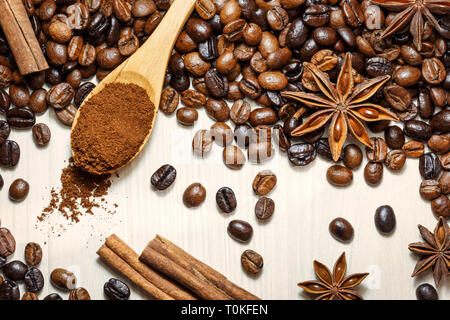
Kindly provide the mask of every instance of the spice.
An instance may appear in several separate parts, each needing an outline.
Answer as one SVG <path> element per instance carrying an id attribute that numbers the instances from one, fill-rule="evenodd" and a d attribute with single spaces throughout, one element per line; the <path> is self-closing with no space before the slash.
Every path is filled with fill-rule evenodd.
<path id="1" fill-rule="evenodd" d="M 144 89 L 134 84 L 115 83 L 106 85 L 100 92 L 92 97 L 86 102 L 72 131 L 71 140 L 74 155 L 75 165 L 92 174 L 101 174 L 119 169 L 132 159 L 139 150 L 151 128 L 154 116 L 155 108 L 148 95 Z"/>
<path id="2" fill-rule="evenodd" d="M 54 188 L 50 191 L 52 197 L 49 205 L 43 211 L 41 215 L 37 218 L 42 222 L 50 214 L 57 211 L 64 215 L 66 218 L 74 222 L 79 222 L 79 216 L 84 213 L 93 214 L 93 208 L 101 207 L 106 210 L 104 196 L 108 194 L 108 189 L 111 185 L 110 175 L 104 175 L 102 176 L 89 174 L 74 165 L 73 159 L 70 159 L 67 167 L 62 170 L 61 179 L 62 187 L 58 192 Z"/>

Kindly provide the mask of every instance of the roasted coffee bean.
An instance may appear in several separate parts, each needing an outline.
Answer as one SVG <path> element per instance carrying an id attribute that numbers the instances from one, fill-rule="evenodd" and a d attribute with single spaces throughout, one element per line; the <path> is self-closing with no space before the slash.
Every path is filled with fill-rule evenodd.
<path id="1" fill-rule="evenodd" d="M 37 295 L 35 293 L 31 292 L 25 292 L 22 297 L 21 300 L 28 301 L 39 300 Z"/>
<path id="2" fill-rule="evenodd" d="M 15 240 L 13 236 L 10 231 L 6 228 L 0 228 L 0 256 L 4 258 L 6 258 L 11 255 L 15 252 L 16 244 Z"/>
<path id="3" fill-rule="evenodd" d="M 333 161 L 333 157 L 331 153 L 329 142 L 328 138 L 322 138 L 317 141 L 316 141 L 315 145 L 318 155 L 322 157 L 324 159 L 329 161 Z"/>
<path id="4" fill-rule="evenodd" d="M 344 148 L 343 157 L 343 161 L 346 167 L 350 169 L 354 169 L 360 166 L 362 162 L 363 158 L 362 152 L 360 148 L 357 145 L 353 144 L 349 144 Z M 331 157 L 331 153 L 330 151 L 330 155 Z"/>
<path id="5" fill-rule="evenodd" d="M 276 176 L 272 171 L 268 170 L 264 170 L 264 171 L 259 172 L 254 179 L 252 186 L 254 192 L 258 195 L 262 196 L 266 195 L 273 190 L 277 182 L 277 178 Z"/>
<path id="6" fill-rule="evenodd" d="M 430 95 L 429 90 L 425 89 L 420 89 L 418 98 L 419 110 L 420 117 L 423 119 L 428 119 L 432 117 L 434 113 L 435 108 Z"/>
<path id="7" fill-rule="evenodd" d="M 405 123 L 404 129 L 404 133 L 408 136 L 414 139 L 421 140 L 427 140 L 431 137 L 432 133 L 432 129 L 426 122 L 418 120 L 410 120 Z"/>
<path id="8" fill-rule="evenodd" d="M 374 162 L 382 162 L 386 159 L 387 153 L 387 145 L 383 138 L 371 138 L 372 149 L 367 147 L 366 148 L 366 155 L 369 161 Z"/>
<path id="9" fill-rule="evenodd" d="M 353 174 L 351 170 L 343 166 L 337 165 L 332 165 L 327 171 L 327 179 L 329 183 L 335 186 L 342 187 L 347 186 L 352 183 L 353 178 Z"/>
<path id="10" fill-rule="evenodd" d="M 414 141 L 408 141 L 403 145 L 402 149 L 408 157 L 414 158 L 418 158 L 424 154 L 424 145 L 422 142 L 416 141 L 412 140 Z"/>
<path id="11" fill-rule="evenodd" d="M 206 130 L 198 130 L 194 136 L 192 143 L 193 152 L 199 156 L 203 157 L 204 156 L 211 151 L 214 140 L 214 139 L 210 131 Z"/>
<path id="12" fill-rule="evenodd" d="M 364 177 L 367 184 L 374 186 L 376 186 L 380 184 L 383 176 L 383 164 L 379 163 L 372 162 L 368 162 L 364 169 Z"/>
<path id="13" fill-rule="evenodd" d="M 61 83 L 51 88 L 47 94 L 47 103 L 55 109 L 62 109 L 68 105 L 72 100 L 74 98 L 75 92 L 73 88 L 67 83 Z"/>
<path id="14" fill-rule="evenodd" d="M 391 107 L 398 111 L 403 112 L 409 108 L 411 104 L 411 96 L 409 92 L 404 88 L 400 86 L 396 85 L 390 85 L 383 88 L 384 95 L 387 101 Z"/>
<path id="15" fill-rule="evenodd" d="M 222 158 L 223 156 L 223 161 L 225 165 L 232 169 L 239 169 L 244 165 L 246 160 L 245 157 L 244 153 L 236 146 L 228 146 L 223 149 Z"/>
<path id="16" fill-rule="evenodd" d="M 0 120 L 0 145 L 7 140 L 11 131 L 11 129 L 9 125 L 6 121 L 2 120 Z"/>
<path id="17" fill-rule="evenodd" d="M 25 275 L 28 270 L 28 268 L 23 262 L 16 260 L 5 265 L 2 270 L 5 277 L 9 279 L 10 280 L 16 281 L 20 281 L 24 280 Z"/>
<path id="18" fill-rule="evenodd" d="M 40 146 L 44 146 L 48 144 L 50 140 L 51 136 L 51 134 L 50 130 L 47 125 L 43 124 L 44 123 L 39 123 L 35 125 L 34 124 L 32 131 L 35 142 Z"/>
<path id="19" fill-rule="evenodd" d="M 428 200 L 432 200 L 440 196 L 441 194 L 441 187 L 439 182 L 435 180 L 423 180 L 420 186 L 419 190 L 420 194 L 424 199 Z"/>
<path id="20" fill-rule="evenodd" d="M 71 272 L 65 269 L 61 268 L 56 268 L 51 272 L 50 279 L 53 285 L 58 288 L 64 290 L 70 290 L 76 287 L 76 279 L 75 275 Z"/>
<path id="21" fill-rule="evenodd" d="M 288 81 L 286 77 L 283 73 L 276 71 L 269 71 L 263 73 L 258 76 L 258 81 L 261 86 L 262 87 L 267 90 L 276 91 L 282 90 L 286 88 Z"/>
<path id="22" fill-rule="evenodd" d="M 237 202 L 236 197 L 232 189 L 231 189 L 227 187 L 222 187 L 217 191 L 216 196 L 216 201 L 217 205 L 221 211 L 228 214 L 232 212 L 236 209 L 237 205 Z"/>
<path id="23" fill-rule="evenodd" d="M 228 225 L 227 230 L 229 235 L 235 240 L 241 242 L 249 242 L 253 234 L 253 229 L 251 225 L 247 222 L 242 220 L 232 220 Z"/>
<path id="24" fill-rule="evenodd" d="M 0 88 L 5 88 L 9 86 L 12 80 L 12 74 L 11 70 L 8 66 L 1 64 L 0 67 Z"/>
<path id="25" fill-rule="evenodd" d="M 90 82 L 86 82 L 82 84 L 77 90 L 74 97 L 74 102 L 77 107 L 80 107 L 84 100 L 95 87 L 96 86 L 92 83 Z"/>
<path id="26" fill-rule="evenodd" d="M 249 103 L 243 100 L 238 100 L 236 101 L 235 101 L 230 111 L 230 117 L 233 122 L 237 124 L 242 124 L 248 121 L 250 117 L 251 111 L 251 107 Z"/>
<path id="27" fill-rule="evenodd" d="M 408 65 L 404 65 L 395 70 L 393 77 L 396 83 L 401 86 L 404 87 L 409 87 L 414 85 L 419 81 L 421 77 L 421 73 L 420 69 Z"/>
<path id="28" fill-rule="evenodd" d="M 448 152 L 449 150 L 450 152 L 450 137 L 446 135 L 436 135 L 436 134 L 431 136 L 429 140 L 427 142 L 428 147 L 433 151 L 439 154 L 443 154 Z"/>
<path id="29" fill-rule="evenodd" d="M 433 116 L 430 122 L 430 125 L 433 131 L 433 132 L 446 133 L 450 132 L 450 110 L 448 110 L 444 109 Z"/>
<path id="30" fill-rule="evenodd" d="M 161 111 L 167 114 L 172 114 L 177 108 L 179 104 L 180 97 L 178 92 L 172 88 L 166 88 L 163 92 L 161 97 L 160 108 Z"/>
<path id="31" fill-rule="evenodd" d="M 435 85 L 437 85 L 443 82 L 446 76 L 446 72 L 444 64 L 443 64 L 438 58 L 434 57 L 429 59 L 424 59 L 422 65 L 422 75 L 425 81 L 430 84 Z"/>
<path id="32" fill-rule="evenodd" d="M 196 120 L 197 122 L 198 117 L 198 113 L 196 109 L 191 107 L 185 107 L 178 109 L 176 114 L 178 122 L 182 124 L 182 125 L 189 126 L 193 125 Z"/>
<path id="33" fill-rule="evenodd" d="M 4 280 L 0 285 L 0 300 L 19 300 L 20 298 L 20 291 L 18 286 L 15 281 L 9 280 Z"/>
<path id="34" fill-rule="evenodd" d="M 176 178 L 177 173 L 176 169 L 172 166 L 168 164 L 162 166 L 153 174 L 151 178 L 151 182 L 152 186 L 156 188 L 158 190 L 164 190 L 171 186 L 175 180 Z"/>
<path id="35" fill-rule="evenodd" d="M 222 122 L 217 122 L 211 126 L 210 131 L 213 138 L 215 142 L 219 145 L 224 147 L 229 145 L 232 143 L 233 139 L 233 132 L 229 126 L 226 123 Z"/>
<path id="36" fill-rule="evenodd" d="M 33 267 L 39 265 L 42 259 L 43 254 L 41 246 L 39 244 L 32 242 L 31 242 L 26 245 L 25 250 L 25 260 L 27 264 Z"/>
<path id="37" fill-rule="evenodd" d="M 317 151 L 314 146 L 314 145 L 307 143 L 303 143 L 299 144 L 296 144 L 291 146 L 288 150 L 288 158 L 291 163 L 295 166 L 305 166 L 309 164 L 313 161 L 314 161 L 317 155 Z"/>
<path id="38" fill-rule="evenodd" d="M 111 300 L 128 300 L 130 296 L 130 290 L 128 286 L 120 280 L 112 278 L 105 283 L 104 288 L 104 294 Z"/>
<path id="39" fill-rule="evenodd" d="M 211 68 L 205 75 L 205 83 L 208 90 L 213 96 L 219 98 L 225 98 L 229 90 L 229 83 L 226 77 L 219 73 L 216 68 Z"/>
<path id="40" fill-rule="evenodd" d="M 47 95 L 47 91 L 44 89 L 39 89 L 35 91 L 31 95 L 30 99 L 29 108 L 35 113 L 39 114 L 45 112 L 47 109 L 47 101 L 46 99 Z"/>
<path id="41" fill-rule="evenodd" d="M 18 144 L 14 141 L 10 140 L 7 140 L 0 144 L 0 165 L 4 167 L 12 167 L 16 166 L 20 158 L 20 149 Z"/>
<path id="42" fill-rule="evenodd" d="M 392 75 L 394 71 L 394 67 L 393 65 L 388 59 L 380 57 L 375 57 L 367 60 L 366 65 L 366 70 L 365 68 L 366 73 L 372 77 L 384 76 L 387 75 L 392 76 Z"/>
<path id="43" fill-rule="evenodd" d="M 186 106 L 191 107 L 199 108 L 205 105 L 206 101 L 206 99 L 205 95 L 195 90 L 189 89 L 184 91 L 183 91 L 181 96 L 181 100 Z"/>
<path id="44" fill-rule="evenodd" d="M 61 66 L 65 64 L 67 60 L 67 46 L 63 44 L 60 44 L 52 41 L 48 41 L 46 45 L 46 55 L 49 61 L 52 66 L 57 67 Z"/>
<path id="45" fill-rule="evenodd" d="M 27 289 L 27 291 L 35 293 L 40 291 L 43 289 L 44 285 L 44 278 L 41 272 L 38 268 L 33 267 L 27 271 L 24 277 L 24 281 Z"/>
<path id="46" fill-rule="evenodd" d="M 55 293 L 52 293 L 48 295 L 42 300 L 63 300 L 61 296 L 59 294 Z"/>
<path id="47" fill-rule="evenodd" d="M 2 176 L 0 174 L 0 191 L 2 189 L 4 185 L 4 181 Z M 1 261 L 0 263 L 0 268 L 1 266 Z"/>
<path id="48" fill-rule="evenodd" d="M 205 76 L 206 72 L 211 68 L 211 64 L 208 62 L 204 61 L 201 57 L 198 52 L 194 52 L 187 54 L 184 59 L 184 62 L 186 70 L 191 74 L 196 77 L 201 77 Z M 218 65 L 217 70 L 222 73 L 222 71 Z"/>
<path id="49" fill-rule="evenodd" d="M 200 1 L 196 1 L 195 8 L 195 9 L 198 14 L 202 19 L 207 20 L 212 19 L 216 13 L 216 7 L 213 1 L 211 0 L 198 0 Z"/>
<path id="50" fill-rule="evenodd" d="M 113 69 L 119 65 L 122 61 L 122 57 L 121 54 L 117 48 L 112 47 L 108 47 L 103 49 L 98 52 L 96 56 L 96 60 L 100 68 L 109 69 Z"/>
<path id="51" fill-rule="evenodd" d="M 442 155 L 440 161 L 441 165 L 444 170 L 450 170 L 450 153 L 445 153 L 447 154 Z"/>
<path id="52" fill-rule="evenodd" d="M 442 217 L 446 219 L 450 218 L 450 201 L 447 195 L 441 195 L 431 201 L 431 208 L 436 217 Z"/>
<path id="53" fill-rule="evenodd" d="M 198 18 L 193 17 L 195 18 L 190 18 L 187 23 L 185 29 L 189 36 L 197 43 L 203 42 L 210 38 L 212 34 L 212 30 L 211 26 L 208 22 Z"/>
<path id="54" fill-rule="evenodd" d="M 252 250 L 247 250 L 242 253 L 241 258 L 241 264 L 244 270 L 248 273 L 252 275 L 256 275 L 260 273 L 262 270 L 264 264 L 263 257 L 259 254 L 256 252 Z"/>
<path id="55" fill-rule="evenodd" d="M 396 224 L 396 219 L 394 211 L 391 206 L 387 205 L 385 205 L 377 208 L 376 210 L 374 219 L 377 230 L 381 233 L 385 235 L 392 233 L 394 231 Z"/>
<path id="56" fill-rule="evenodd" d="M 283 128 L 281 125 L 275 125 L 272 129 L 273 133 L 273 137 L 275 144 L 277 144 L 282 151 L 286 151 L 291 147 L 291 143 L 284 133 Z"/>
<path id="57" fill-rule="evenodd" d="M 24 85 L 14 85 L 14 84 L 10 86 L 9 92 L 9 96 L 11 100 L 12 103 L 17 107 L 27 107 L 30 101 L 30 94 L 28 88 Z"/>
<path id="58" fill-rule="evenodd" d="M 242 148 L 246 148 L 249 146 L 250 142 L 250 137 L 254 134 L 253 130 L 250 126 L 246 124 L 241 124 L 243 125 L 238 125 L 235 127 L 234 134 L 234 138 L 238 146 Z"/>
<path id="59" fill-rule="evenodd" d="M 242 79 L 239 83 L 239 87 L 241 91 L 245 96 L 250 98 L 251 99 L 256 99 L 260 97 L 262 93 L 262 89 L 258 81 L 255 77 L 247 77 Z"/>
<path id="60" fill-rule="evenodd" d="M 255 215 L 258 220 L 262 221 L 266 221 L 270 219 L 271 219 L 275 209 L 275 202 L 271 199 L 267 197 L 261 197 L 257 202 L 255 206 Z"/>
<path id="61" fill-rule="evenodd" d="M 199 183 L 194 183 L 187 187 L 183 194 L 183 201 L 185 205 L 189 208 L 193 207 L 197 207 L 203 203 L 206 198 L 206 190 L 204 186 Z"/>
<path id="62" fill-rule="evenodd" d="M 384 133 L 384 137 L 388 147 L 392 148 L 393 149 L 398 149 L 402 148 L 405 142 L 405 137 L 403 132 L 400 127 L 396 126 L 391 126 L 387 127 Z"/>
<path id="63" fill-rule="evenodd" d="M 421 156 L 419 160 L 419 169 L 421 176 L 425 179 L 433 179 L 437 177 L 440 173 L 442 170 L 441 164 L 439 158 L 435 153 L 431 152 L 430 152 Z"/>
<path id="64" fill-rule="evenodd" d="M 249 121 L 252 126 L 265 125 L 270 125 L 275 124 L 278 120 L 278 116 L 274 109 L 269 107 L 264 107 L 262 108 L 258 108 L 253 110 L 250 114 L 250 116 Z"/>
<path id="65" fill-rule="evenodd" d="M 428 284 L 422 284 L 418 286 L 416 290 L 416 294 L 417 300 L 439 300 L 439 298 L 438 294 L 436 290 L 432 285 Z"/>
<path id="66" fill-rule="evenodd" d="M 401 150 L 391 150 L 387 155 L 385 162 L 386 167 L 391 170 L 401 170 L 403 167 L 406 161 L 406 154 Z"/>
<path id="67" fill-rule="evenodd" d="M 9 125 L 14 128 L 20 129 L 24 129 L 31 128 L 35 123 L 35 117 L 34 113 L 30 110 L 25 108 L 11 108 L 13 109 L 9 109 L 6 113 L 6 117 Z"/>
<path id="68" fill-rule="evenodd" d="M 0 113 L 4 113 L 9 109 L 11 102 L 11 100 L 7 92 L 0 88 Z"/>
<path id="69" fill-rule="evenodd" d="M 314 5 L 307 7 L 303 15 L 303 20 L 306 25 L 313 27 L 319 27 L 324 25 L 328 22 L 330 18 L 330 14 L 329 13 L 330 9 L 327 5 L 321 4 L 316 4 L 318 5 Z"/>
<path id="70" fill-rule="evenodd" d="M 332 236 L 337 240 L 343 242 L 349 242 L 353 239 L 354 235 L 354 230 L 350 222 L 343 218 L 337 218 L 330 222 L 329 227 L 329 231 Z"/>
<path id="71" fill-rule="evenodd" d="M 69 294 L 69 300 L 91 300 L 91 298 L 88 292 L 85 288 L 83 288 L 79 287 L 81 288 L 76 288 L 71 290 Z"/>
<path id="72" fill-rule="evenodd" d="M 77 112 L 79 110 L 73 104 L 69 104 L 69 105 L 62 109 L 55 109 L 55 112 L 56 116 L 61 123 L 67 126 L 72 126 L 74 120 Z"/>
<path id="73" fill-rule="evenodd" d="M 216 121 L 220 122 L 224 122 L 228 120 L 230 115 L 230 110 L 225 100 L 211 98 L 206 101 L 205 109 L 207 113 L 210 117 Z"/>
<path id="74" fill-rule="evenodd" d="M 13 201 L 22 201 L 28 195 L 29 191 L 29 186 L 28 182 L 22 179 L 16 179 L 11 185 L 9 189 L 9 198 Z"/>
<path id="75" fill-rule="evenodd" d="M 441 189 L 442 194 L 446 194 L 446 195 L 450 193 L 450 172 L 446 171 L 445 171 L 439 180 L 439 184 Z"/>

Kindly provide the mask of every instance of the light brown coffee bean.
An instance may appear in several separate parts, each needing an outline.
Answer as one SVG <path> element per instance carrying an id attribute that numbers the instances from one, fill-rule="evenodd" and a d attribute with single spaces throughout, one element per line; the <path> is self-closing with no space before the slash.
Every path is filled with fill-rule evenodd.
<path id="1" fill-rule="evenodd" d="M 70 290 L 75 288 L 76 286 L 76 279 L 75 275 L 71 272 L 65 269 L 61 268 L 57 268 L 52 271 L 52 272 L 50 276 L 50 279 L 53 285 L 58 288 L 64 290 Z"/>
<path id="2" fill-rule="evenodd" d="M 266 170 L 259 172 L 255 177 L 252 186 L 254 192 L 258 195 L 262 196 L 266 195 L 273 190 L 277 182 L 277 178 L 275 174 L 270 170 Z"/>
<path id="3" fill-rule="evenodd" d="M 232 121 L 236 124 L 243 124 L 247 122 L 249 120 L 251 111 L 251 107 L 249 103 L 243 100 L 238 100 L 236 101 L 235 101 L 230 111 L 230 117 Z"/>
<path id="4" fill-rule="evenodd" d="M 204 186 L 199 183 L 194 183 L 187 187 L 183 194 L 183 201 L 185 205 L 189 208 L 193 207 L 197 207 L 201 205 L 204 201 L 206 198 L 206 190 Z"/>
<path id="5" fill-rule="evenodd" d="M 69 294 L 69 300 L 91 300 L 91 298 L 87 290 L 83 288 L 79 287 L 81 288 L 76 288 L 71 290 Z"/>
<path id="6" fill-rule="evenodd" d="M 411 140 L 413 141 L 408 141 L 403 145 L 402 149 L 405 153 L 407 157 L 413 158 L 417 158 L 421 157 L 424 153 L 424 145 L 422 142 Z"/>
<path id="7" fill-rule="evenodd" d="M 432 200 L 440 196 L 441 194 L 441 187 L 438 181 L 434 180 L 423 180 L 421 184 L 419 190 L 420 194 L 424 199 L 428 200 Z"/>
<path id="8" fill-rule="evenodd" d="M 242 253 L 241 258 L 241 264 L 244 270 L 248 273 L 252 275 L 256 275 L 260 273 L 262 270 L 264 264 L 263 257 L 259 254 L 256 252 L 252 250 L 247 250 Z"/>
<path id="9" fill-rule="evenodd" d="M 28 265 L 34 267 L 40 264 L 43 254 L 41 246 L 37 243 L 31 242 L 26 245 L 25 250 L 25 260 Z"/>
<path id="10" fill-rule="evenodd" d="M 332 165 L 327 171 L 327 179 L 329 183 L 335 186 L 342 187 L 347 186 L 352 182 L 353 178 L 353 174 L 351 170 L 343 166 L 337 165 Z"/>
<path id="11" fill-rule="evenodd" d="M 198 130 L 194 136 L 192 143 L 193 152 L 197 155 L 201 157 L 203 157 L 211 151 L 214 140 L 213 136 L 209 130 Z"/>
<path id="12" fill-rule="evenodd" d="M 364 169 L 364 176 L 365 180 L 369 185 L 376 186 L 380 184 L 383 176 L 383 164 L 374 162 L 368 162 Z"/>

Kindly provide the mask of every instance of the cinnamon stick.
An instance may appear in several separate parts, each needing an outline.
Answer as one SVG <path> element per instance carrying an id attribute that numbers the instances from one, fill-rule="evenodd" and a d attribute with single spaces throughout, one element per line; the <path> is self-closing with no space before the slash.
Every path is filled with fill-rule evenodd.
<path id="1" fill-rule="evenodd" d="M 41 71 L 48 69 L 48 64 L 43 54 L 30 22 L 22 1 L 23 0 L 0 0 L 0 24 L 4 32 L 11 50 L 14 56 L 20 72 L 23 75 Z"/>
<path id="2" fill-rule="evenodd" d="M 154 268 L 165 274 L 169 277 L 189 288 L 201 298 L 210 299 L 227 299 L 250 300 L 258 300 L 259 298 L 231 282 L 224 276 L 220 273 L 202 262 L 196 259 L 182 249 L 163 237 L 157 235 L 147 246 L 139 259 Z M 205 293 L 213 295 L 209 298 L 205 297 Z M 203 282 L 203 287 L 198 285 L 198 281 Z M 202 291 L 207 290 L 208 292 Z"/>
<path id="3" fill-rule="evenodd" d="M 139 260 L 138 254 L 131 249 L 128 245 L 117 236 L 113 234 L 106 240 L 105 245 L 110 249 L 131 267 L 135 270 L 144 278 L 156 287 L 171 297 L 178 300 L 194 300 L 198 299 L 185 289 L 175 284 L 157 272 L 151 269 Z"/>

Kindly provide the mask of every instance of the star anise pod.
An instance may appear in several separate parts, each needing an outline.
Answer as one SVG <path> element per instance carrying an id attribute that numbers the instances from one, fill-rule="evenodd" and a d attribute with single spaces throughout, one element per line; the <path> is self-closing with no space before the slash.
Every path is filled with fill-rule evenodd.
<path id="1" fill-rule="evenodd" d="M 382 39 L 388 37 L 399 30 L 401 30 L 409 24 L 410 26 L 410 32 L 413 36 L 413 41 L 417 49 L 421 52 L 422 46 L 422 40 L 424 29 L 424 17 L 438 32 L 442 32 L 441 27 L 433 14 L 446 14 L 450 13 L 450 2 L 447 0 L 371 0 L 372 3 L 386 8 L 392 11 L 400 11 L 395 17 L 391 23 L 381 35 Z"/>
<path id="2" fill-rule="evenodd" d="M 413 277 L 422 273 L 429 269 L 433 269 L 433 275 L 436 286 L 439 286 L 444 276 L 450 275 L 450 230 L 448 224 L 441 216 L 433 234 L 426 228 L 420 225 L 418 227 L 421 235 L 425 242 L 412 243 L 408 247 L 411 251 L 421 256 L 421 258 L 416 265 L 412 275 Z"/>
<path id="3" fill-rule="evenodd" d="M 321 109 L 309 117 L 303 124 L 292 131 L 291 136 L 301 136 L 325 126 L 330 120 L 331 122 L 329 129 L 329 142 L 334 161 L 339 159 L 342 148 L 346 140 L 349 130 L 355 138 L 368 147 L 373 148 L 366 129 L 364 125 L 360 120 L 370 122 L 382 120 L 398 120 L 397 116 L 388 110 L 378 105 L 366 102 L 385 83 L 391 78 L 387 75 L 366 80 L 355 86 L 350 53 L 346 53 L 336 86 L 332 84 L 326 74 L 320 70 L 317 66 L 307 62 L 304 63 L 305 68 L 310 71 L 316 83 L 323 95 L 318 95 L 313 93 L 301 92 L 286 92 L 282 94 L 285 97 L 294 99 L 300 101 L 308 107 Z"/>
<path id="4" fill-rule="evenodd" d="M 312 280 L 300 283 L 297 285 L 309 293 L 319 295 L 315 300 L 332 300 L 336 299 L 343 300 L 364 300 L 361 296 L 354 291 L 354 288 L 360 284 L 368 275 L 368 273 L 362 273 L 352 274 L 344 278 L 347 267 L 346 260 L 344 251 L 336 262 L 333 269 L 333 273 L 324 265 L 318 261 L 314 261 L 314 267 L 315 273 L 319 281 Z"/>

